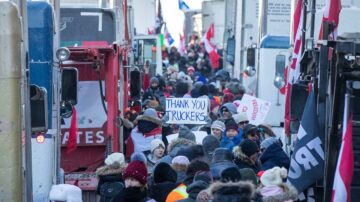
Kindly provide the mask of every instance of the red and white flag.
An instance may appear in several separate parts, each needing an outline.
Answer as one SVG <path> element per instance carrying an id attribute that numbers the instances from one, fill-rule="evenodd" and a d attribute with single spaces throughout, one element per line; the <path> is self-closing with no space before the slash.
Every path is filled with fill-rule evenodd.
<path id="1" fill-rule="evenodd" d="M 322 22 L 326 22 L 333 23 L 335 24 L 335 28 L 333 32 L 329 33 L 329 39 L 331 40 L 335 40 L 337 37 L 337 29 L 339 22 L 339 17 L 341 10 L 341 0 L 326 0 L 324 9 L 323 14 Z M 321 26 L 319 34 L 319 39 L 323 39 L 323 24 L 321 24 Z"/>
<path id="2" fill-rule="evenodd" d="M 352 114 L 346 123 L 345 119 L 343 126 L 343 134 L 342 141 L 336 168 L 333 187 L 332 194 L 332 202 L 350 202 L 351 198 L 350 191 L 350 187 L 353 175 L 354 169 L 354 158 L 352 140 Z"/>
<path id="3" fill-rule="evenodd" d="M 205 47 L 207 53 L 208 53 L 212 68 L 215 69 L 217 69 L 218 68 L 220 64 L 219 63 L 220 56 L 217 52 L 216 48 L 214 44 L 212 44 L 211 39 L 212 38 L 214 37 L 214 32 L 215 32 L 214 28 L 214 24 L 211 24 L 206 33 L 204 37 L 203 38 L 204 47 Z"/>
<path id="4" fill-rule="evenodd" d="M 292 86 L 298 79 L 300 75 L 300 67 L 302 43 L 302 30 L 301 26 L 303 21 L 303 14 L 302 9 L 303 1 L 299 0 L 297 3 L 293 18 L 293 36 L 294 46 L 292 56 L 292 61 L 289 68 L 289 66 L 288 65 L 287 70 L 286 98 L 285 103 L 285 133 L 289 135 L 290 135 L 290 125 L 291 119 L 290 110 L 291 102 L 290 104 L 291 94 L 291 90 Z"/>
<path id="5" fill-rule="evenodd" d="M 178 50 L 181 56 L 185 55 L 187 53 L 186 48 L 185 38 L 184 36 L 180 34 L 180 35 L 179 50 Z"/>

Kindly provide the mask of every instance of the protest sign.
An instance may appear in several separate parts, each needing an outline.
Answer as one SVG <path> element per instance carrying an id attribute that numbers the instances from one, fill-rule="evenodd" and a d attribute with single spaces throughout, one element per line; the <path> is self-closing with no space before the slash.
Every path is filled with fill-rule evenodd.
<path id="1" fill-rule="evenodd" d="M 198 144 L 202 144 L 203 139 L 208 135 L 205 131 L 192 131 L 195 135 L 197 145 Z M 174 133 L 176 134 L 167 135 L 166 137 L 169 144 L 172 142 L 170 141 L 172 141 L 178 137 L 178 133 Z"/>
<path id="2" fill-rule="evenodd" d="M 169 118 L 169 120 L 165 123 L 174 124 L 206 124 L 206 118 L 208 114 L 209 104 L 209 100 L 207 99 L 185 98 L 167 98 L 166 101 L 166 112 Z"/>
<path id="3" fill-rule="evenodd" d="M 262 124 L 264 122 L 267 115 L 270 109 L 271 103 L 268 101 L 264 100 L 245 94 L 244 95 L 241 101 L 235 104 L 239 105 L 237 109 L 238 113 L 246 113 L 250 123 L 256 125 Z"/>

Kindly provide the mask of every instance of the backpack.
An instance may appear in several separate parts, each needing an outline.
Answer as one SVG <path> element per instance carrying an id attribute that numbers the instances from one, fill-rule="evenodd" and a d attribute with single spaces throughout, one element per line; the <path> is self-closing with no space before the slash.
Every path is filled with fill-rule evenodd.
<path id="1" fill-rule="evenodd" d="M 105 183 L 101 185 L 100 189 L 100 193 L 101 197 L 100 202 L 113 202 L 116 197 L 122 193 L 125 187 L 123 183 L 121 182 L 105 182 Z"/>

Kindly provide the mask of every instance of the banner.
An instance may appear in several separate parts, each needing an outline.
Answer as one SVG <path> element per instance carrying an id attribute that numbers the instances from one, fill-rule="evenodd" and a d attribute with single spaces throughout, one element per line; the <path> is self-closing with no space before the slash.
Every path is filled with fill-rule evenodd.
<path id="1" fill-rule="evenodd" d="M 244 94 L 241 101 L 234 105 L 238 105 L 237 109 L 238 113 L 246 113 L 250 123 L 254 125 L 258 125 L 263 123 L 270 109 L 271 104 L 269 101 L 263 100 L 247 94 Z"/>
<path id="2" fill-rule="evenodd" d="M 169 118 L 170 119 L 166 122 L 172 124 L 206 124 L 206 117 L 208 116 L 209 104 L 209 100 L 207 99 L 185 98 L 167 98 L 166 101 L 166 112 Z"/>
<path id="3" fill-rule="evenodd" d="M 306 103 L 301 121 L 300 126 L 295 143 L 294 150 L 293 155 L 292 153 L 288 177 L 288 181 L 297 189 L 299 193 L 303 192 L 304 190 L 308 188 L 318 180 L 322 178 L 324 174 L 324 150 L 323 137 L 320 133 L 316 111 L 316 102 L 314 92 L 312 91 L 309 96 Z"/>

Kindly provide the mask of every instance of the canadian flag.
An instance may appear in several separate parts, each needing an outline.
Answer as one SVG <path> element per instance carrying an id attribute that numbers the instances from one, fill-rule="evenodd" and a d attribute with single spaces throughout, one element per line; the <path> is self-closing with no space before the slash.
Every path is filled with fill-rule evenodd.
<path id="1" fill-rule="evenodd" d="M 298 79 L 300 75 L 300 63 L 301 59 L 302 39 L 302 31 L 301 27 L 303 19 L 302 9 L 303 1 L 299 0 L 297 3 L 293 18 L 294 23 L 293 24 L 293 33 L 294 47 L 292 55 L 292 61 L 289 68 L 289 65 L 286 70 L 287 74 L 286 94 L 285 103 L 285 126 L 284 124 L 285 132 L 286 134 L 290 135 L 290 123 L 292 119 L 291 120 L 290 110 L 291 102 L 290 104 L 291 96 L 291 92 L 292 86 Z"/>
<path id="2" fill-rule="evenodd" d="M 339 23 L 339 17 L 341 10 L 341 0 L 326 0 L 324 9 L 323 14 L 322 22 L 327 22 L 336 24 L 335 25 L 335 29 L 329 35 L 329 39 L 334 40 L 337 38 L 337 27 Z M 319 39 L 323 39 L 323 24 L 321 24 L 321 26 L 319 34 Z"/>
<path id="3" fill-rule="evenodd" d="M 211 64 L 213 69 L 215 69 L 219 68 L 220 64 L 219 63 L 220 56 L 217 52 L 216 48 L 214 44 L 212 44 L 211 39 L 212 38 L 214 37 L 214 24 L 212 23 L 208 29 L 204 37 L 203 38 L 204 47 L 205 47 L 207 53 L 208 53 Z"/>
<path id="4" fill-rule="evenodd" d="M 354 158 L 352 140 L 352 114 L 347 122 L 347 124 L 345 119 L 344 121 L 343 128 L 343 134 L 342 141 L 336 168 L 333 187 L 332 194 L 332 202 L 350 202 L 351 198 L 350 191 L 350 187 L 353 175 L 354 169 Z"/>

